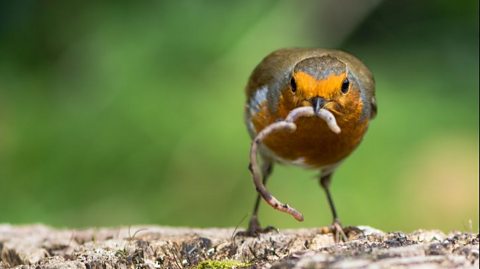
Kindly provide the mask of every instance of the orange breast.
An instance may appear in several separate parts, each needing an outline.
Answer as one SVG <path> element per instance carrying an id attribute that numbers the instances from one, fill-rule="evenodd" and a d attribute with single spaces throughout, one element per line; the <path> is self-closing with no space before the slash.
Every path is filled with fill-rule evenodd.
<path id="1" fill-rule="evenodd" d="M 265 139 L 264 144 L 274 155 L 278 159 L 291 163 L 313 168 L 319 168 L 334 164 L 340 161 L 349 155 L 359 144 L 368 126 L 368 120 L 359 121 L 353 117 L 343 118 L 336 115 L 337 122 L 341 130 L 340 134 L 333 133 L 322 119 L 315 117 L 301 118 L 296 121 L 297 127 L 296 132 L 280 131 L 273 133 Z M 258 132 L 276 120 L 269 114 L 265 105 L 260 112 L 250 119 Z"/>

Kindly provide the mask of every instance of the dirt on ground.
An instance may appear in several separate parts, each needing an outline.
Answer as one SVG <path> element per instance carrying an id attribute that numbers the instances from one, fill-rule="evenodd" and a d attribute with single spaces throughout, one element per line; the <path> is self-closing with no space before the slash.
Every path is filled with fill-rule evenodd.
<path id="1" fill-rule="evenodd" d="M 387 233 L 368 227 L 359 227 L 361 232 L 350 234 L 347 242 L 335 243 L 332 234 L 322 234 L 321 229 L 301 229 L 272 232 L 255 237 L 235 236 L 235 229 L 202 229 L 143 226 L 112 228 L 94 228 L 82 230 L 57 229 L 41 225 L 18 226 L 0 225 L 0 269 L 7 268 L 37 269 L 44 268 L 80 268 L 84 269 L 103 268 L 284 268 L 449 268 L 479 268 L 479 234 L 462 232 L 446 234 L 439 231 L 418 231 L 411 233 L 393 232 Z"/>

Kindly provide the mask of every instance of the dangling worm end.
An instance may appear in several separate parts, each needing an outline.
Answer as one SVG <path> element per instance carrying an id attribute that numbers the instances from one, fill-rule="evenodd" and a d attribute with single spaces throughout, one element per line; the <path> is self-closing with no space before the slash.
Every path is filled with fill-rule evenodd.
<path id="1" fill-rule="evenodd" d="M 292 216 L 298 221 L 301 222 L 305 221 L 304 220 L 304 218 L 302 214 L 300 213 L 297 214 Z"/>

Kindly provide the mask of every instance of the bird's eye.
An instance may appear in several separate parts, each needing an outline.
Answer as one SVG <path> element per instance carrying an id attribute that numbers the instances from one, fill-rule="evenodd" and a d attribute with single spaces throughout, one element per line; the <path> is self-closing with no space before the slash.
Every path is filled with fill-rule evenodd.
<path id="1" fill-rule="evenodd" d="M 297 88 L 297 85 L 295 80 L 293 76 L 290 81 L 290 84 L 292 92 L 296 92 Z"/>
<path id="2" fill-rule="evenodd" d="M 349 78 L 345 78 L 343 82 L 342 81 L 341 90 L 343 94 L 346 94 L 348 92 L 350 83 L 348 79 Z"/>

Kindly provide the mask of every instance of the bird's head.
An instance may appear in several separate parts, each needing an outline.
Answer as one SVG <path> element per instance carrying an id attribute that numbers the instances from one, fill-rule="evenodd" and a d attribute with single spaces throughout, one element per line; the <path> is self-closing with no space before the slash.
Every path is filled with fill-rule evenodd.
<path id="1" fill-rule="evenodd" d="M 354 116 L 348 114 L 357 113 L 361 113 L 362 107 L 361 92 L 358 84 L 353 76 L 349 71 L 345 63 L 334 57 L 330 56 L 322 56 L 318 57 L 313 57 L 305 59 L 297 63 L 293 69 L 287 89 L 284 91 L 283 98 L 288 99 L 289 103 L 294 107 L 307 106 L 313 106 L 315 113 L 324 108 L 332 112 L 338 116 Z"/>

